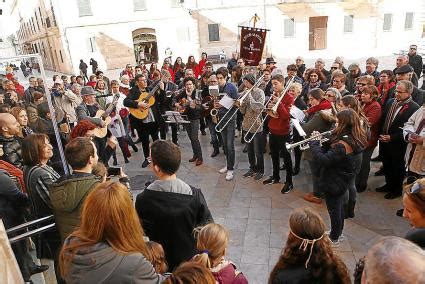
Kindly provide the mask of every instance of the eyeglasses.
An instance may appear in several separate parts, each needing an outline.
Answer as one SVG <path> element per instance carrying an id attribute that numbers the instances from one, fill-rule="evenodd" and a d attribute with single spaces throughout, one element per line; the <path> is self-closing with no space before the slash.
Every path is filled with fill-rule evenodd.
<path id="1" fill-rule="evenodd" d="M 355 85 L 359 86 L 363 86 L 363 87 L 367 85 L 366 83 L 358 83 Z"/>
<path id="2" fill-rule="evenodd" d="M 213 81 L 209 81 L 209 83 L 218 83 L 218 81 L 216 80 L 211 80 Z"/>

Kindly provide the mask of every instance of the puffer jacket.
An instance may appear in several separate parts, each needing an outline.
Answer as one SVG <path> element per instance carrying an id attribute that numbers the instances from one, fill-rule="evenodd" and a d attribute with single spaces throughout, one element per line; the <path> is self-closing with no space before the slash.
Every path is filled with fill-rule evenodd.
<path id="1" fill-rule="evenodd" d="M 7 138 L 1 135 L 0 136 L 0 143 L 3 147 L 3 154 L 0 158 L 1 159 L 21 169 L 22 169 L 23 165 L 22 166 L 22 161 L 21 144 L 19 143 L 19 139 L 16 137 Z"/>
<path id="2" fill-rule="evenodd" d="M 322 147 L 319 141 L 313 141 L 309 144 L 313 155 L 314 161 L 320 168 L 319 188 L 325 195 L 334 196 L 341 196 L 347 191 L 350 179 L 352 179 L 355 174 L 355 170 L 356 166 L 355 161 L 355 155 L 359 153 L 362 149 L 355 144 L 350 134 L 342 137 L 340 140 L 333 143 L 326 142 Z"/>
<path id="3" fill-rule="evenodd" d="M 80 215 L 84 201 L 87 196 L 100 181 L 96 176 L 86 173 L 75 173 L 69 176 L 63 176 L 54 183 L 49 186 L 49 192 L 57 227 L 61 237 L 62 242 L 80 225 Z"/>
<path id="4" fill-rule="evenodd" d="M 156 273 L 151 263 L 144 257 L 142 253 L 138 253 L 122 254 L 116 251 L 105 242 L 100 242 L 91 246 L 79 249 L 72 259 L 68 267 L 69 271 L 65 279 L 68 284 L 77 283 L 81 284 L 88 283 L 132 283 L 155 284 L 160 283 L 166 278 Z M 65 246 L 78 240 L 76 237 L 71 237 L 65 240 Z"/>

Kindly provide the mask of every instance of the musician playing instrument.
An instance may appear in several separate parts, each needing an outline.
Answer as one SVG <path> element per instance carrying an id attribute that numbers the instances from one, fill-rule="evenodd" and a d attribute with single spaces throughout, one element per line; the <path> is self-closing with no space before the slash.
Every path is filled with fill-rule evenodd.
<path id="1" fill-rule="evenodd" d="M 292 176 L 292 162 L 290 153 L 286 148 L 286 143 L 290 137 L 290 109 L 294 102 L 294 97 L 289 93 L 284 94 L 283 91 L 285 87 L 285 81 L 283 75 L 277 74 L 272 77 L 273 94 L 270 102 L 267 107 L 270 118 L 268 124 L 270 135 L 270 142 L 269 140 L 273 170 L 273 174 L 267 179 L 263 181 L 263 184 L 270 184 L 279 183 L 280 179 L 280 153 L 282 152 L 284 156 L 284 161 L 286 168 L 286 180 L 281 192 L 283 194 L 287 193 L 293 189 Z M 281 100 L 276 113 L 272 113 L 271 108 L 275 107 L 275 103 L 280 96 L 284 96 Z"/>
<path id="2" fill-rule="evenodd" d="M 245 177 L 254 177 L 255 180 L 260 180 L 264 174 L 264 162 L 262 140 L 262 125 L 261 127 L 262 120 L 260 114 L 264 108 L 265 96 L 263 91 L 257 87 L 254 87 L 243 101 L 239 107 L 239 101 L 236 101 L 237 106 L 243 115 L 242 127 L 243 133 L 243 138 L 246 140 L 248 153 L 248 157 L 250 168 L 248 172 L 243 175 Z M 247 74 L 243 79 L 246 91 L 251 89 L 256 82 L 254 74 Z M 247 140 L 251 140 L 248 144 Z M 252 127 L 253 123 L 256 126 Z M 250 133 L 250 129 L 252 129 Z"/>
<path id="3" fill-rule="evenodd" d="M 226 166 L 219 170 L 220 173 L 226 173 L 226 180 L 229 181 L 233 179 L 233 174 L 235 159 L 235 149 L 234 144 L 236 120 L 236 116 L 233 117 L 227 124 L 221 132 L 225 152 L 226 156 Z M 228 71 L 226 67 L 221 67 L 217 70 L 216 75 L 219 86 L 219 93 L 226 93 L 227 96 L 235 100 L 238 98 L 237 88 L 231 83 L 227 82 L 228 75 Z M 226 107 L 222 106 L 219 102 L 215 102 L 214 108 L 218 109 L 218 114 L 221 118 L 228 110 Z"/>
<path id="4" fill-rule="evenodd" d="M 210 132 L 211 140 L 213 147 L 213 153 L 209 156 L 214 157 L 220 153 L 219 149 L 221 142 L 221 136 L 216 132 L 215 128 L 217 124 L 217 117 L 211 117 L 211 111 L 214 107 L 214 100 L 219 98 L 214 98 L 211 94 L 216 86 L 217 94 L 218 96 L 218 81 L 216 76 L 217 75 L 213 74 L 208 77 L 208 81 L 207 85 L 205 89 L 203 89 L 202 93 L 204 112 L 207 112 L 207 115 L 205 116 L 206 122 Z M 210 88 L 212 90 L 210 93 Z"/>
<path id="5" fill-rule="evenodd" d="M 157 98 L 151 107 L 149 103 L 142 100 L 138 101 L 141 95 L 142 94 L 150 91 L 151 88 L 147 88 L 147 79 L 143 74 L 139 74 L 135 76 L 135 85 L 129 92 L 128 96 L 124 100 L 124 106 L 135 109 L 148 110 L 148 114 L 146 118 L 142 119 L 138 119 L 132 114 L 130 114 L 130 121 L 134 129 L 136 129 L 138 136 L 142 143 L 142 146 L 145 159 L 142 164 L 142 168 L 147 167 L 150 163 L 150 158 L 149 137 L 150 135 L 153 141 L 158 140 L 158 131 L 159 123 L 162 118 L 160 114 L 158 104 Z M 161 82 L 157 82 L 157 84 L 164 84 Z"/>
<path id="6" fill-rule="evenodd" d="M 96 113 L 100 110 L 102 110 L 101 106 L 97 102 L 95 97 L 96 93 L 91 86 L 86 86 L 81 89 L 80 94 L 82 98 L 83 102 L 76 107 L 76 114 L 79 121 L 83 120 L 87 120 L 91 122 L 97 126 L 101 128 L 105 126 L 104 120 L 100 117 L 96 117 Z M 102 162 L 107 163 L 108 161 L 107 154 L 105 150 L 106 148 L 106 141 L 107 141 L 106 137 L 95 137 L 93 141 L 95 143 L 99 158 Z"/>
<path id="7" fill-rule="evenodd" d="M 173 102 L 175 94 L 178 90 L 178 86 L 171 81 L 171 75 L 168 70 L 161 70 L 161 79 L 163 83 L 163 88 L 160 87 L 160 92 L 158 97 L 159 101 L 159 109 L 161 114 L 164 115 L 166 111 L 173 111 Z M 177 124 L 173 123 L 170 124 L 172 135 L 172 142 L 178 146 Z M 161 139 L 166 140 L 166 135 L 168 131 L 168 124 L 163 122 L 160 125 L 160 135 Z"/>
<path id="8" fill-rule="evenodd" d="M 196 79 L 192 77 L 188 77 L 190 78 L 185 78 L 183 82 L 185 87 L 181 92 L 175 99 L 176 103 L 173 105 L 179 110 L 181 114 L 187 115 L 188 119 L 190 123 L 185 125 L 186 130 L 190 139 L 193 153 L 193 157 L 188 162 L 195 162 L 197 167 L 198 166 L 203 164 L 202 150 L 199 139 L 200 120 L 202 109 L 200 94 L 196 89 Z"/>

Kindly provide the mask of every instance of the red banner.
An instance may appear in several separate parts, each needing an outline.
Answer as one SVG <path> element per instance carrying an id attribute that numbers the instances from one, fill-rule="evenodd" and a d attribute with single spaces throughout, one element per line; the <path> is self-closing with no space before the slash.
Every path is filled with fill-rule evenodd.
<path id="1" fill-rule="evenodd" d="M 261 60 L 265 42 L 267 30 L 248 27 L 241 27 L 241 38 L 240 43 L 241 41 L 240 52 L 240 58 L 242 58 L 246 61 L 246 65 L 253 66 L 257 66 Z"/>

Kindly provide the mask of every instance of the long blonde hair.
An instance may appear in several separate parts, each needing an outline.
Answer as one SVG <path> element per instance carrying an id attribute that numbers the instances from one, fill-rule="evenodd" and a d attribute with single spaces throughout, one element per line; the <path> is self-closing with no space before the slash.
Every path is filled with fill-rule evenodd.
<path id="1" fill-rule="evenodd" d="M 208 268 L 212 268 L 215 262 L 223 257 L 225 253 L 228 243 L 229 238 L 229 234 L 226 228 L 219 224 L 214 223 L 210 223 L 199 229 L 197 236 L 197 242 L 196 246 L 199 253 L 193 257 L 193 261 L 200 263 Z"/>
<path id="2" fill-rule="evenodd" d="M 60 254 L 60 267 L 62 276 L 66 279 L 67 269 L 74 256 L 79 250 L 93 245 L 100 242 L 105 242 L 116 251 L 122 254 L 139 253 L 147 256 L 147 247 L 143 239 L 144 233 L 129 193 L 126 187 L 119 182 L 106 182 L 100 184 L 92 191 L 88 195 L 84 203 L 81 216 L 81 226 L 71 234 L 69 238 L 75 238 L 76 240 L 64 245 Z"/>

